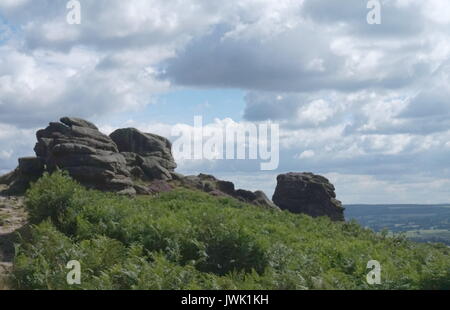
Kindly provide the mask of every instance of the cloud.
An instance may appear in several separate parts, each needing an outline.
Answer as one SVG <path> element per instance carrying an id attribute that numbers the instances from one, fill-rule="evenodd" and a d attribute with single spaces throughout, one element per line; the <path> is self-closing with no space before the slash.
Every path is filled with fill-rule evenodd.
<path id="1" fill-rule="evenodd" d="M 315 152 L 312 150 L 308 150 L 303 152 L 297 157 L 300 159 L 302 159 L 311 158 L 315 156 Z"/>
<path id="2" fill-rule="evenodd" d="M 344 4 L 338 1 L 316 0 L 305 0 L 303 4 L 303 9 L 304 13 L 307 17 L 328 27 L 341 27 L 343 31 L 353 35 L 364 37 L 370 36 L 372 38 L 399 38 L 404 39 L 409 36 L 414 36 L 422 33 L 425 29 L 425 19 L 422 13 L 423 7 L 423 3 L 416 1 L 403 1 L 399 0 L 389 1 L 380 1 L 381 5 L 381 24 L 375 26 L 367 23 L 366 16 L 369 11 L 367 7 L 368 1 L 352 0 L 347 0 Z"/>
<path id="3" fill-rule="evenodd" d="M 163 60 L 174 55 L 175 51 L 191 38 L 208 30 L 209 25 L 220 19 L 216 5 L 190 3 L 182 1 L 169 2 L 163 1 L 145 1 L 139 0 L 131 2 L 116 1 L 82 1 L 82 21 L 80 25 L 69 25 L 66 21 L 66 1 L 35 0 L 37 1 L 2 2 L 2 10 L 4 21 L 0 20 L 1 26 L 9 31 L 4 43 L 0 42 L 0 121 L 27 127 L 42 125 L 49 120 L 65 114 L 98 118 L 119 113 L 140 109 L 152 103 L 155 96 L 168 90 L 168 82 L 155 79 L 158 73 L 157 65 Z M 198 19 L 198 14 L 205 17 Z"/>
<path id="4" fill-rule="evenodd" d="M 34 154 L 33 149 L 35 142 L 35 131 L 38 129 L 21 129 L 15 126 L 6 124 L 0 122 L 0 144 L 1 148 L 0 155 L 0 168 L 1 174 L 5 173 L 10 171 L 17 166 L 17 158 L 20 157 L 32 156 Z"/>
<path id="5" fill-rule="evenodd" d="M 43 51 L 34 52 L 30 55 L 19 51 L 10 46 L 2 46 L 0 50 L 0 122 L 30 127 L 43 124 L 64 114 L 78 115 L 82 117 L 100 116 L 139 108 L 151 103 L 151 94 L 165 89 L 166 85 L 152 78 L 153 74 L 151 70 L 144 68 L 139 69 L 123 67 L 119 69 L 109 71 L 95 70 L 101 58 L 95 51 L 74 48 L 67 54 L 57 52 Z"/>
<path id="6" fill-rule="evenodd" d="M 448 185 L 450 149 L 450 87 L 450 37 L 448 0 L 404 0 L 382 1 L 382 25 L 367 25 L 367 1 L 289 0 L 202 1 L 82 0 L 82 21 L 80 25 L 66 24 L 66 0 L 2 0 L 0 26 L 0 171 L 13 168 L 17 157 L 31 155 L 35 130 L 66 114 L 92 119 L 106 132 L 118 127 L 132 126 L 169 137 L 173 122 L 170 118 L 151 124 L 133 121 L 133 117 L 158 100 L 160 95 L 178 89 L 233 88 L 245 92 L 245 107 L 230 102 L 237 112 L 243 109 L 242 119 L 228 119 L 229 115 L 217 115 L 218 120 L 205 125 L 211 129 L 227 121 L 239 127 L 247 123 L 275 122 L 281 125 L 281 155 L 279 171 L 269 174 L 258 173 L 259 164 L 246 161 L 181 161 L 180 170 L 187 173 L 206 172 L 219 175 L 228 175 L 242 187 L 270 190 L 277 173 L 292 171 L 312 171 L 334 177 L 340 194 L 345 202 L 396 201 L 425 201 L 426 192 L 437 201 L 450 200 L 444 189 Z M 192 120 L 176 120 L 179 127 L 190 128 Z M 209 115 L 218 107 L 214 100 L 208 100 Z"/>
<path id="7" fill-rule="evenodd" d="M 337 190 L 337 196 L 343 201 L 347 203 L 391 204 L 413 203 L 420 204 L 447 203 L 448 199 L 447 189 L 450 184 L 449 178 L 424 177 L 416 174 L 412 179 L 410 175 L 406 178 L 400 177 L 394 180 L 381 180 L 369 175 L 358 175 L 348 174 L 330 173 L 325 176 L 334 184 Z M 434 197 L 429 194 L 434 192 Z"/>
<path id="8" fill-rule="evenodd" d="M 2 8 L 4 10 L 10 10 L 15 9 L 24 5 L 25 4 L 26 4 L 30 1 L 28 0 L 5 0 L 0 3 L 0 8 Z"/>
<path id="9" fill-rule="evenodd" d="M 167 78 L 174 83 L 187 86 L 218 87 L 234 87 L 259 91 L 298 92 L 310 92 L 324 90 L 357 91 L 369 88 L 374 89 L 402 89 L 421 82 L 423 78 L 432 74 L 438 56 L 442 60 L 448 58 L 448 52 L 442 53 L 442 48 L 448 40 L 448 31 L 443 29 L 439 23 L 423 14 L 423 4 L 416 1 L 396 1 L 384 3 L 382 13 L 384 18 L 381 25 L 368 25 L 366 21 L 367 8 L 364 1 L 353 0 L 344 3 L 333 1 L 303 1 L 301 5 L 290 3 L 293 12 L 284 19 L 269 18 L 265 15 L 245 23 L 220 23 L 207 35 L 192 41 L 172 59 L 168 60 L 162 78 Z"/>

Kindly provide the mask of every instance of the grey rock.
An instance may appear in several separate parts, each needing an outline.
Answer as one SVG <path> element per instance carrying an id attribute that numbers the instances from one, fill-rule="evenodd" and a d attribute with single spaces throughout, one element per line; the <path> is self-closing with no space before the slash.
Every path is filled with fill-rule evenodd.
<path id="1" fill-rule="evenodd" d="M 155 152 L 161 152 L 163 157 L 168 158 L 168 159 L 172 158 L 171 149 L 171 145 L 170 141 L 163 137 L 153 134 L 148 133 L 144 133 L 134 128 L 125 128 L 123 129 L 119 129 L 113 132 L 110 136 L 112 140 L 116 143 L 118 147 L 120 152 L 129 152 L 139 154 L 145 154 Z"/>
<path id="2" fill-rule="evenodd" d="M 19 163 L 17 168 L 6 176 L 4 181 L 9 187 L 6 192 L 6 194 L 11 195 L 16 195 L 23 194 L 28 188 L 30 183 L 37 181 L 41 177 L 45 170 L 45 165 L 42 159 L 34 157 L 28 157 L 24 158 L 19 158 Z"/>
<path id="3" fill-rule="evenodd" d="M 0 176 L 0 184 L 3 185 L 8 185 L 14 180 L 15 176 L 16 170 L 14 170 L 4 175 Z"/>
<path id="4" fill-rule="evenodd" d="M 88 139 L 108 144 L 114 144 L 112 140 L 106 135 L 97 130 L 90 128 L 84 127 L 72 126 L 71 128 L 71 132 L 72 138 L 77 138 Z"/>
<path id="5" fill-rule="evenodd" d="M 241 189 L 235 189 L 235 185 L 231 182 L 218 179 L 211 175 L 204 174 L 200 174 L 197 176 L 187 176 L 180 179 L 181 185 L 191 189 L 195 189 L 203 191 L 217 197 L 231 197 L 240 201 L 262 207 L 269 208 L 275 210 L 280 210 L 263 192 L 259 191 L 253 192 Z"/>
<path id="6" fill-rule="evenodd" d="M 161 180 L 155 180 L 150 183 L 147 188 L 151 193 L 152 194 L 156 194 L 165 192 L 169 192 L 173 190 L 174 189 L 172 185 L 170 185 L 167 181 Z"/>
<path id="7" fill-rule="evenodd" d="M 209 181 L 205 181 L 203 184 L 203 190 L 208 193 L 213 192 L 215 189 L 215 187 L 213 183 Z"/>
<path id="8" fill-rule="evenodd" d="M 173 158 L 171 150 L 171 144 L 169 140 L 160 136 L 148 133 L 144 133 L 134 128 L 126 128 L 114 131 L 110 136 L 117 146 L 119 151 L 125 156 L 128 169 L 135 178 L 143 179 L 147 181 L 158 180 L 172 180 L 174 171 L 177 166 Z"/>
<path id="9" fill-rule="evenodd" d="M 62 117 L 60 121 L 64 124 L 70 127 L 73 126 L 84 127 L 94 129 L 94 130 L 98 130 L 98 129 L 94 124 L 90 122 L 79 118 L 69 117 Z"/>
<path id="10" fill-rule="evenodd" d="M 264 192 L 260 191 L 255 191 L 254 193 L 256 197 L 253 201 L 252 203 L 259 206 L 266 207 L 273 209 L 277 209 L 279 210 L 278 206 L 275 205 L 267 196 Z"/>
<path id="11" fill-rule="evenodd" d="M 239 189 L 235 191 L 235 196 L 239 198 L 240 199 L 245 202 L 249 202 L 253 201 L 257 198 L 255 194 L 252 192 L 247 190 Z"/>
<path id="12" fill-rule="evenodd" d="M 136 192 L 136 194 L 141 195 L 150 195 L 152 194 L 150 190 L 145 186 L 137 184 L 134 184 L 134 188 Z"/>
<path id="13" fill-rule="evenodd" d="M 66 117 L 62 117 L 60 123 L 54 122 L 50 123 L 48 127 L 37 132 L 36 136 L 38 141 L 35 147 L 36 155 L 45 163 L 47 171 L 51 172 L 57 169 L 67 170 L 71 176 L 82 184 L 88 187 L 106 191 L 113 191 L 127 194 L 135 192 L 128 168 L 126 158 L 118 152 L 117 146 L 112 139 L 99 131 L 95 125 L 87 121 L 78 118 Z"/>
<path id="14" fill-rule="evenodd" d="M 217 189 L 220 191 L 229 195 L 234 195 L 235 193 L 235 186 L 232 182 L 219 180 L 217 183 Z"/>
<path id="15" fill-rule="evenodd" d="M 171 172 L 172 180 L 181 181 L 184 177 L 184 175 L 180 174 L 181 173 Z"/>
<path id="16" fill-rule="evenodd" d="M 45 165 L 42 159 L 35 157 L 27 157 L 23 158 L 19 158 L 18 163 L 19 161 L 19 168 L 20 172 L 27 175 L 31 175 L 38 176 L 42 174 L 45 168 Z"/>
<path id="17" fill-rule="evenodd" d="M 325 177 L 309 173 L 288 173 L 277 176 L 277 186 L 272 199 L 275 204 L 283 210 L 288 210 L 294 213 L 300 213 L 309 215 L 313 217 L 326 216 L 330 217 L 334 221 L 344 221 L 344 209 L 341 202 L 336 199 L 335 188 Z"/>
<path id="18" fill-rule="evenodd" d="M 130 196 L 135 196 L 136 194 L 136 190 L 132 187 L 128 187 L 121 190 L 117 191 L 117 194 L 121 195 Z"/>
<path id="19" fill-rule="evenodd" d="M 52 153 L 58 155 L 58 156 L 62 155 L 73 154 L 96 154 L 99 152 L 95 148 L 87 146 L 87 145 L 72 143 L 62 143 L 54 146 L 52 150 Z"/>
<path id="20" fill-rule="evenodd" d="M 58 169 L 65 170 L 75 179 L 85 186 L 105 191 L 112 191 L 128 195 L 137 194 L 150 194 L 160 187 L 165 188 L 160 184 L 155 186 L 153 190 L 145 187 L 139 182 L 163 181 L 183 178 L 174 172 L 176 165 L 171 152 L 171 144 L 169 140 L 154 134 L 143 133 L 136 129 L 130 128 L 116 130 L 110 137 L 100 132 L 93 123 L 79 118 L 69 117 L 62 117 L 59 122 L 52 122 L 44 129 L 39 130 L 36 134 L 37 142 L 34 149 L 37 157 L 20 159 L 18 168 L 12 172 L 0 178 L 0 182 L 7 184 L 14 190 L 23 191 L 28 187 L 29 183 L 39 178 L 46 171 L 50 173 Z"/>
<path id="21" fill-rule="evenodd" d="M 142 170 L 147 178 L 147 179 L 152 180 L 158 179 L 167 180 L 171 180 L 172 178 L 171 171 L 162 165 L 159 159 L 152 156 L 146 157 L 138 156 L 138 165 Z M 137 166 L 131 166 L 130 169 L 131 169 Z"/>

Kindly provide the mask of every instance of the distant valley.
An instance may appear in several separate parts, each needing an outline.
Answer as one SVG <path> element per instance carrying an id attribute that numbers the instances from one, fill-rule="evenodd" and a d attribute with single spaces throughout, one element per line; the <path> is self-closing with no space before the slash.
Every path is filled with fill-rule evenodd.
<path id="1" fill-rule="evenodd" d="M 345 215 L 348 220 L 354 219 L 364 226 L 379 231 L 386 229 L 393 233 L 404 233 L 409 239 L 420 242 L 441 242 L 450 245 L 450 204 L 432 205 L 415 205 L 411 204 L 395 205 L 364 205 L 346 205 Z"/>

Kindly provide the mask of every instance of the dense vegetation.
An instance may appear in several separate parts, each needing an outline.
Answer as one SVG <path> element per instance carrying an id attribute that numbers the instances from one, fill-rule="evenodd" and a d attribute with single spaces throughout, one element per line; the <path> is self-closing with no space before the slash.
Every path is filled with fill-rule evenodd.
<path id="1" fill-rule="evenodd" d="M 26 204 L 33 225 L 30 236 L 23 236 L 17 250 L 13 274 L 14 284 L 21 289 L 309 289 L 450 289 L 450 248 L 443 245 L 416 244 L 401 238 L 394 238 L 365 229 L 354 222 L 334 223 L 326 218 L 313 219 L 309 217 L 255 207 L 227 198 L 217 198 L 204 193 L 179 189 L 154 197 L 123 197 L 112 194 L 86 190 L 61 172 L 42 177 L 27 193 Z M 375 259 L 382 265 L 382 285 L 371 286 L 366 283 L 367 261 Z M 82 285 L 68 285 L 66 263 L 78 259 L 82 268 Z"/>

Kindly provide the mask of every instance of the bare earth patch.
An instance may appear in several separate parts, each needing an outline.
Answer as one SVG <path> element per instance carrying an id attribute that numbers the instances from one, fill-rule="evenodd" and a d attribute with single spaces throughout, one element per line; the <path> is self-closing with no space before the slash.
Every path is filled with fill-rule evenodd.
<path id="1" fill-rule="evenodd" d="M 19 197 L 3 196 L 1 193 L 6 187 L 0 184 L 0 290 L 8 289 L 8 286 L 6 282 L 7 274 L 11 270 L 14 253 L 14 244 L 16 237 L 16 232 L 25 226 L 27 219 L 27 215 L 24 208 L 24 197 Z"/>

